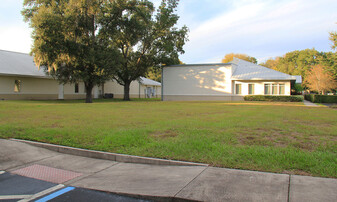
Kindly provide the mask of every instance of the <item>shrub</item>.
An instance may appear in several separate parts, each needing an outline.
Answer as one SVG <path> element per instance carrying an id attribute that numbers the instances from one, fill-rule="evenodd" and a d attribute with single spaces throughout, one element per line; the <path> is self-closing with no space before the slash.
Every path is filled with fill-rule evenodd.
<path id="1" fill-rule="evenodd" d="M 301 96 L 280 96 L 262 95 L 251 95 L 247 96 L 244 96 L 244 100 L 247 101 L 262 101 L 279 102 L 301 102 L 303 101 L 303 97 Z"/>
<path id="2" fill-rule="evenodd" d="M 306 95 L 305 96 L 305 100 L 306 100 L 316 103 L 337 103 L 337 95 L 324 95 L 312 94 L 308 94 Z"/>
<path id="3" fill-rule="evenodd" d="M 314 98 L 314 95 L 312 94 L 305 94 L 304 97 L 304 99 L 309 101 L 313 102 Z"/>

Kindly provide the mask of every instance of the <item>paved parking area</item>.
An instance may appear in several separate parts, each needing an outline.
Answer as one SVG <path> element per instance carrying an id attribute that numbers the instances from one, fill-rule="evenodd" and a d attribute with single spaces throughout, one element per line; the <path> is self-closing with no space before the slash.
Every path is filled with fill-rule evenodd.
<path id="1" fill-rule="evenodd" d="M 38 201 L 36 202 L 54 201 L 58 202 L 63 201 L 72 201 L 76 202 L 89 201 L 118 201 L 122 202 L 126 201 L 135 202 L 142 202 L 147 200 L 143 200 L 109 193 L 86 189 L 63 185 L 23 176 L 11 173 L 0 171 L 0 201 L 19 201 L 23 202 L 28 201 Z"/>

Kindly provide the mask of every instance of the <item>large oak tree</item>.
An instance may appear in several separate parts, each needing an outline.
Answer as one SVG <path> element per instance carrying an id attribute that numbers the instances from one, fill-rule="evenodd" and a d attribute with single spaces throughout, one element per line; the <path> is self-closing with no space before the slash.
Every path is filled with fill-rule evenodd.
<path id="1" fill-rule="evenodd" d="M 175 26 L 179 18 L 175 12 L 178 4 L 178 0 L 162 0 L 161 4 L 156 12 L 152 2 L 145 0 L 109 0 L 104 6 L 104 14 L 100 22 L 102 24 L 100 37 L 109 45 L 118 48 L 121 60 L 116 67 L 114 74 L 114 78 L 119 84 L 124 86 L 124 100 L 130 100 L 129 91 L 131 82 L 146 74 L 148 68 L 160 68 L 161 65 L 166 65 L 179 64 L 179 54 L 184 53 L 183 47 L 187 39 L 188 28 L 185 26 L 179 29 Z"/>
<path id="2" fill-rule="evenodd" d="M 61 83 L 73 83 L 82 81 L 85 85 L 86 95 L 86 103 L 92 103 L 92 90 L 95 85 L 99 85 L 111 78 L 112 70 L 117 59 L 114 48 L 105 44 L 96 36 L 99 29 L 98 19 L 101 14 L 103 1 L 99 0 L 25 0 L 24 3 L 23 15 L 33 29 L 32 37 L 34 41 L 31 53 L 37 66 L 42 67 L 51 75 L 55 77 Z"/>

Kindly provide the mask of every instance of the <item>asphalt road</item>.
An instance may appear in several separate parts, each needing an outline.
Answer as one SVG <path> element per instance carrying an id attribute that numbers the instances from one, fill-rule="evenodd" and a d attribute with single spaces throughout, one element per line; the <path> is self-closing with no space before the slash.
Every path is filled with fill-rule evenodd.
<path id="1" fill-rule="evenodd" d="M 6 172 L 0 172 L 0 201 L 35 201 L 39 202 L 52 201 L 58 202 L 63 201 L 70 201 L 74 202 L 91 201 L 108 201 L 131 202 L 142 202 L 147 200 L 143 200 L 109 193 L 86 189 L 62 185 L 26 177 Z"/>

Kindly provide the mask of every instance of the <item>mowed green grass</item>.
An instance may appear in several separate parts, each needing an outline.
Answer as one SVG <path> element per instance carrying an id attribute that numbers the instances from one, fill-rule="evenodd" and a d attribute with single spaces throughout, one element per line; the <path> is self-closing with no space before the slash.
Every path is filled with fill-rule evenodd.
<path id="1" fill-rule="evenodd" d="M 337 110 L 325 107 L 306 107 L 301 103 L 241 102 L 237 103 L 223 102 L 166 102 L 143 100 L 126 102 L 120 101 L 100 100 L 92 104 L 86 104 L 81 101 L 0 101 L 0 138 L 18 138 L 70 146 L 112 152 L 135 155 L 207 163 L 214 166 L 284 173 L 329 177 L 337 178 Z"/>

